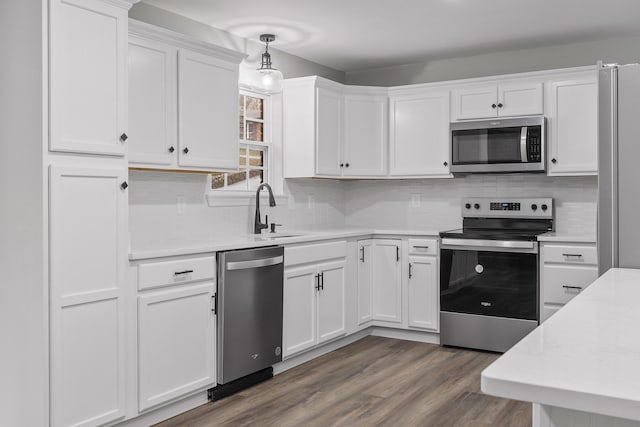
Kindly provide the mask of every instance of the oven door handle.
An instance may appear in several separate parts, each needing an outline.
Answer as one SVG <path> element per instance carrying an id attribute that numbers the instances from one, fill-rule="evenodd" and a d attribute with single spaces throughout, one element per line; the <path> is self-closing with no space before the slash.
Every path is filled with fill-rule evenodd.
<path id="1" fill-rule="evenodd" d="M 530 241 L 512 241 L 492 240 L 470 239 L 442 238 L 441 245 L 458 246 L 492 248 L 502 248 L 525 249 L 534 249 L 536 242 Z"/>

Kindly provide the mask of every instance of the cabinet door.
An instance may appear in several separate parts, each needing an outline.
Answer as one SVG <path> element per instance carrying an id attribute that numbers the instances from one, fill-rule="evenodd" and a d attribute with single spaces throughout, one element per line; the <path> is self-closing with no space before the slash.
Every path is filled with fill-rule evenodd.
<path id="1" fill-rule="evenodd" d="M 551 128 L 550 136 L 549 175 L 592 175 L 597 174 L 597 83 L 595 76 L 591 78 L 554 82 L 551 86 L 552 95 L 550 124 Z"/>
<path id="2" fill-rule="evenodd" d="M 338 261 L 340 262 L 325 263 L 318 266 L 318 270 L 320 274 L 320 288 L 317 299 L 318 327 L 318 344 L 345 334 L 346 333 L 345 308 L 345 277 L 346 261 Z"/>
<path id="3" fill-rule="evenodd" d="M 400 323 L 402 320 L 401 267 L 400 240 L 375 240 L 375 244 L 373 250 L 373 319 L 383 321 Z"/>
<path id="4" fill-rule="evenodd" d="M 435 331 L 438 331 L 439 307 L 438 258 L 434 257 L 411 256 L 409 259 L 409 288 L 408 325 L 413 327 Z"/>
<path id="5" fill-rule="evenodd" d="M 125 149 L 120 136 L 126 132 L 127 102 L 126 76 L 127 72 L 127 10 L 99 0 L 52 0 L 50 15 L 50 79 L 50 149 L 54 151 L 114 155 L 124 155 Z"/>
<path id="6" fill-rule="evenodd" d="M 357 313 L 358 325 L 364 324 L 372 320 L 372 311 L 373 261 L 373 240 L 358 241 L 358 253 L 357 288 L 358 304 Z"/>
<path id="7" fill-rule="evenodd" d="M 454 120 L 487 118 L 495 117 L 498 115 L 497 100 L 497 88 L 494 84 L 489 86 L 458 89 L 452 92 L 453 102 L 453 116 Z"/>
<path id="8" fill-rule="evenodd" d="M 316 307 L 317 279 L 318 274 L 316 266 L 286 269 L 284 275 L 283 318 L 283 357 L 287 357 L 293 354 L 312 347 L 317 343 Z"/>
<path id="9" fill-rule="evenodd" d="M 130 36 L 129 45 L 129 138 L 129 162 L 134 164 L 171 165 L 176 158 L 177 140 L 176 81 L 176 58 L 177 52 L 175 48 L 162 43 Z"/>
<path id="10" fill-rule="evenodd" d="M 149 293 L 138 297 L 138 340 L 139 412 L 191 392 L 213 386 L 215 382 L 214 367 L 215 354 L 214 349 L 215 331 L 212 296 L 215 284 L 211 281 L 192 286 L 184 285 L 171 290 Z"/>
<path id="11" fill-rule="evenodd" d="M 543 83 L 508 83 L 498 85 L 498 115 L 503 117 L 506 116 L 532 115 L 543 114 Z"/>
<path id="12" fill-rule="evenodd" d="M 125 412 L 125 355 L 124 350 L 125 336 L 123 291 L 127 258 L 127 233 L 126 192 L 119 187 L 126 177 L 126 169 L 90 169 L 50 167 L 50 267 L 51 425 L 56 426 L 86 426 L 103 425 L 122 418 Z"/>
<path id="13" fill-rule="evenodd" d="M 390 176 L 448 176 L 450 160 L 449 121 L 449 91 L 444 92 L 435 92 L 418 96 L 391 98 L 390 125 Z"/>
<path id="14" fill-rule="evenodd" d="M 340 167 L 341 161 L 342 119 L 342 94 L 323 88 L 316 88 L 316 174 L 323 176 L 340 176 L 343 168 Z"/>
<path id="15" fill-rule="evenodd" d="M 238 103 L 238 66 L 209 56 L 186 50 L 178 50 L 178 96 L 179 142 L 178 162 L 180 166 L 213 169 L 237 169 L 239 164 Z"/>
<path id="16" fill-rule="evenodd" d="M 386 174 L 387 148 L 387 96 L 346 95 L 344 99 L 344 133 L 342 163 L 344 161 L 343 176 L 380 176 Z"/>

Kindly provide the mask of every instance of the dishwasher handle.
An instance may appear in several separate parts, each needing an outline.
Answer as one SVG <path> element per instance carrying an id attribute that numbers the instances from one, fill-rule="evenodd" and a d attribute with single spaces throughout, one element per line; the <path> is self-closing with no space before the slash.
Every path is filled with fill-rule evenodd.
<path id="1" fill-rule="evenodd" d="M 276 256 L 278 257 L 265 258 L 253 260 L 246 261 L 226 262 L 226 270 L 238 270 L 256 268 L 277 265 L 283 263 L 283 256 Z"/>

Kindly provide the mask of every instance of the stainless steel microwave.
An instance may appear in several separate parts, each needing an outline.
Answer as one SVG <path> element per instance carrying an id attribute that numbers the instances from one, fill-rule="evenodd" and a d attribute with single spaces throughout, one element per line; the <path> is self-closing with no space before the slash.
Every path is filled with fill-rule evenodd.
<path id="1" fill-rule="evenodd" d="M 531 116 L 527 117 L 461 122 L 451 124 L 451 165 L 450 169 L 452 173 L 502 173 L 525 172 L 544 172 L 546 163 L 545 152 L 546 145 L 545 136 L 545 116 Z"/>

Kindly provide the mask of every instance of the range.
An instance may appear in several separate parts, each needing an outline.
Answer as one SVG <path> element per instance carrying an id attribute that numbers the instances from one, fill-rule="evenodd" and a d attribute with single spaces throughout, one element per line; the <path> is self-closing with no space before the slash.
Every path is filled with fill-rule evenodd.
<path id="1" fill-rule="evenodd" d="M 440 283 L 440 306 L 441 344 L 500 352 L 504 352 L 536 327 L 539 322 L 539 255 L 537 235 L 553 230 L 553 200 L 549 198 L 524 198 L 514 199 L 470 198 L 462 201 L 463 228 L 440 233 L 441 240 Z"/>

